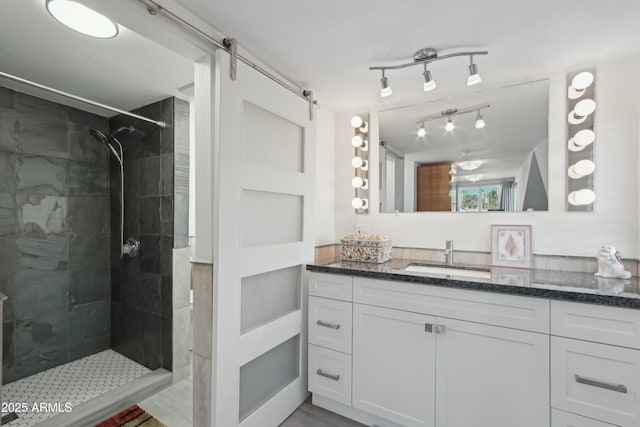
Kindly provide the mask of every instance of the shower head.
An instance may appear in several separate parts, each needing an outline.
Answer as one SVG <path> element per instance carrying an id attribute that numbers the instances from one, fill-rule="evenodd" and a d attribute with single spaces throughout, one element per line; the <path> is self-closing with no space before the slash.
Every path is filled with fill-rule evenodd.
<path id="1" fill-rule="evenodd" d="M 99 130 L 94 128 L 90 128 L 89 130 L 89 134 L 95 139 L 99 142 L 103 144 L 108 145 L 110 144 L 109 137 L 103 132 Z"/>
<path id="2" fill-rule="evenodd" d="M 89 128 L 89 134 L 95 139 L 99 142 L 107 146 L 116 158 L 122 168 L 122 160 L 123 154 L 122 146 L 118 140 L 112 135 L 107 135 L 103 132 L 99 130 L 94 128 Z M 114 141 L 118 145 L 120 153 L 117 152 L 113 145 Z"/>

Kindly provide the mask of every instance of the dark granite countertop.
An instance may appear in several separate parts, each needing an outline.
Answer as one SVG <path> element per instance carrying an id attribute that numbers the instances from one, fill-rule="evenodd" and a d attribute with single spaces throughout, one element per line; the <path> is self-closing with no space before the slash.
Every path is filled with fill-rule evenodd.
<path id="1" fill-rule="evenodd" d="M 579 273 L 553 270 L 531 269 L 521 269 L 467 265 L 454 265 L 453 268 L 483 270 L 490 272 L 490 278 L 466 277 L 451 275 L 406 271 L 405 268 L 412 265 L 447 267 L 443 264 L 432 263 L 403 259 L 395 259 L 382 264 L 378 264 L 344 261 L 325 264 L 308 264 L 306 268 L 310 271 L 399 281 L 447 287 L 554 299 L 603 305 L 640 309 L 640 289 L 638 277 L 627 279 L 599 278 L 590 273 Z"/>

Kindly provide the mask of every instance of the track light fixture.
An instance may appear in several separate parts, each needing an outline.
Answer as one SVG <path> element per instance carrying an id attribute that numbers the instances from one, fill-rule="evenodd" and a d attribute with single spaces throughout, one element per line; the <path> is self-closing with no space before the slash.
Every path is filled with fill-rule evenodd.
<path id="1" fill-rule="evenodd" d="M 415 123 L 418 127 L 417 136 L 422 136 L 426 135 L 425 122 L 444 118 L 448 119 L 445 125 L 445 130 L 449 132 L 453 130 L 455 127 L 453 120 L 454 116 L 462 115 L 469 113 L 476 112 L 475 128 L 478 129 L 484 128 L 486 124 L 483 117 L 480 112 L 485 109 L 490 108 L 489 104 L 475 106 L 460 109 L 452 108 L 444 110 L 439 113 L 422 118 Z"/>
<path id="2" fill-rule="evenodd" d="M 469 75 L 467 79 L 467 85 L 469 86 L 481 83 L 482 80 L 478 72 L 478 67 L 473 61 L 473 57 L 479 55 L 487 55 L 489 51 L 472 51 L 452 53 L 440 56 L 437 50 L 430 48 L 423 48 L 415 53 L 413 57 L 413 62 L 398 65 L 380 66 L 375 66 L 368 68 L 371 70 L 382 70 L 381 87 L 381 97 L 389 97 L 392 93 L 388 79 L 385 75 L 385 71 L 400 69 L 416 65 L 424 65 L 424 70 L 423 74 L 424 78 L 423 90 L 426 92 L 436 89 L 436 84 L 432 77 L 431 73 L 427 68 L 427 64 L 446 59 L 462 56 L 467 56 L 471 59 L 468 68 Z"/>

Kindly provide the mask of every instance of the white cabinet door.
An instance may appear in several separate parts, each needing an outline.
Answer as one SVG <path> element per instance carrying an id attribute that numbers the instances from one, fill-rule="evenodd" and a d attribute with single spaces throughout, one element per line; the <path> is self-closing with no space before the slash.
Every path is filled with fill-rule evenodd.
<path id="1" fill-rule="evenodd" d="M 504 427 L 508 426 L 527 427 L 548 427 L 550 423 L 549 374 L 549 336 L 541 334 L 438 317 L 437 322 L 441 330 L 436 336 L 437 355 L 436 364 L 437 369 L 436 422 L 437 427 Z"/>
<path id="2" fill-rule="evenodd" d="M 435 367 L 435 317 L 396 310 L 358 304 L 354 304 L 353 313 L 353 362 L 352 405 L 356 408 L 387 419 L 407 427 L 434 427 Z"/>

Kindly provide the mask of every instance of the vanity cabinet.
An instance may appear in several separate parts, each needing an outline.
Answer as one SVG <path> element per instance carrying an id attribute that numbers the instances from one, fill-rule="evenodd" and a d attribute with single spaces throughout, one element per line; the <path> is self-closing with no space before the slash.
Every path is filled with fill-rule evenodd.
<path id="1" fill-rule="evenodd" d="M 333 275 L 310 273 L 310 342 L 309 387 L 325 408 L 355 419 L 368 425 L 418 427 L 494 427 L 499 426 L 548 427 L 550 422 L 549 389 L 549 300 L 345 276 L 340 280 Z M 342 378 L 349 370 L 335 361 L 352 362 L 350 383 Z M 327 288 L 340 289 L 341 300 L 326 297 Z M 318 366 L 318 353 L 333 360 L 325 362 L 326 369 Z M 353 290 L 352 296 L 341 293 L 346 287 Z M 343 313 L 352 313 L 352 322 L 346 320 Z M 350 399 L 345 395 L 347 382 L 351 392 Z M 349 336 L 352 346 L 345 345 L 345 336 Z M 325 376 L 330 366 L 333 380 Z"/>
<path id="2" fill-rule="evenodd" d="M 439 317 L 437 321 L 439 330 L 436 336 L 436 427 L 490 427 L 501 426 L 540 427 L 549 425 L 549 335 Z"/>
<path id="3" fill-rule="evenodd" d="M 640 342 L 638 338 L 640 333 L 640 311 L 615 307 L 593 306 L 568 302 L 552 301 L 551 308 L 552 327 L 551 348 L 551 404 L 553 408 L 603 422 L 620 427 L 640 427 Z M 564 427 L 564 420 L 559 426 Z M 592 425 L 585 423 L 585 427 Z"/>
<path id="4" fill-rule="evenodd" d="M 352 403 L 353 407 L 390 420 L 407 427 L 434 427 L 436 346 L 435 337 L 436 318 L 432 316 L 386 308 L 358 304 L 354 304 L 353 343 L 353 388 Z"/>

